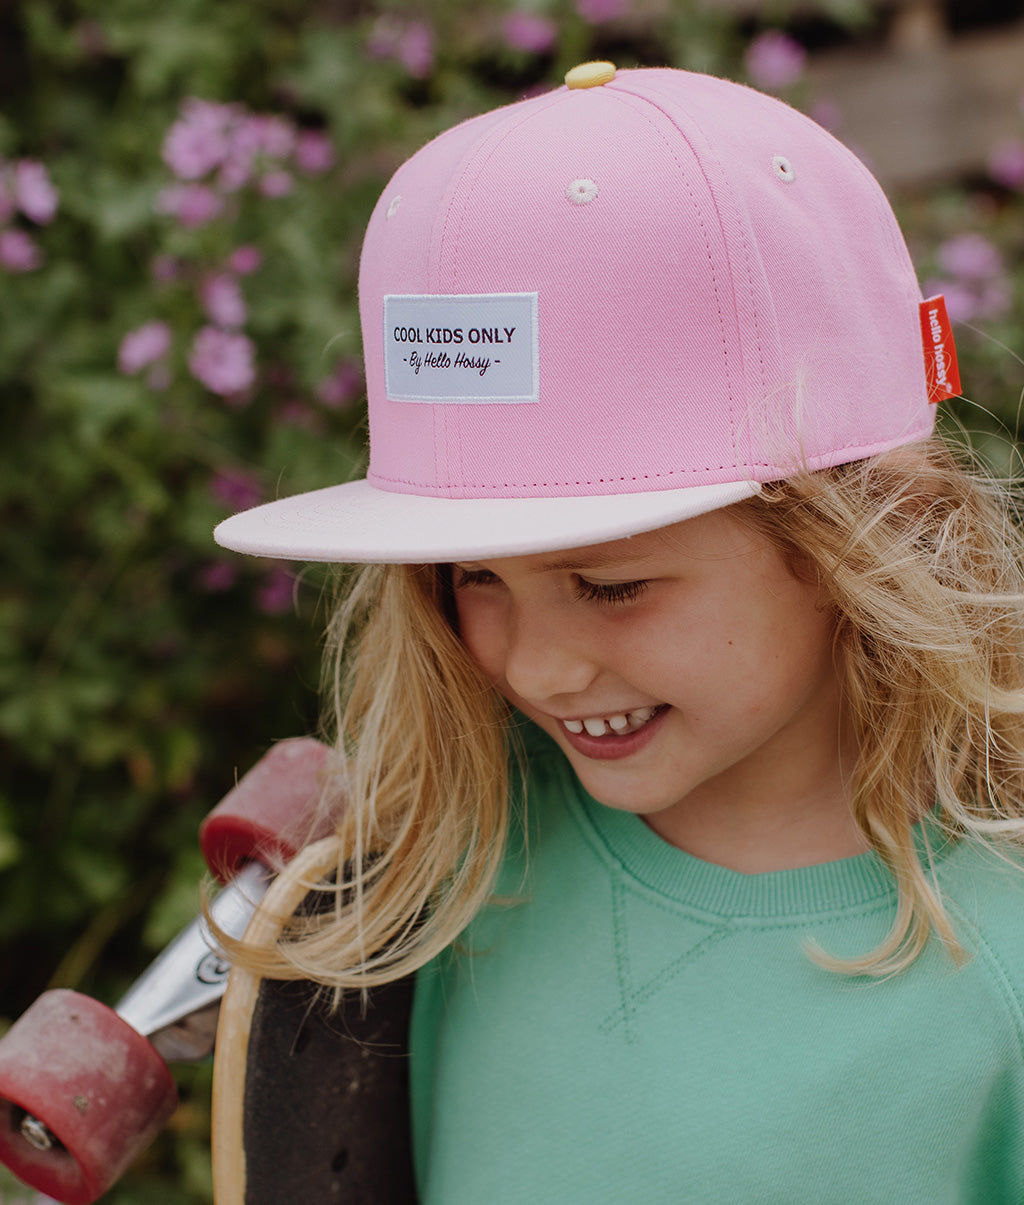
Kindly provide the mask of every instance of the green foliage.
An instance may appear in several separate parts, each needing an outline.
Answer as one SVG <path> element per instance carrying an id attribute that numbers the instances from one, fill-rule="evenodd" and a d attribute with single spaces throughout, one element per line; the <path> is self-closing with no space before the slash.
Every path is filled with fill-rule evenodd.
<path id="1" fill-rule="evenodd" d="M 612 57 L 622 66 L 665 63 L 742 76 L 741 52 L 753 30 L 712 4 L 675 3 L 657 20 L 587 21 L 569 0 L 538 0 L 529 11 L 551 22 L 551 47 L 526 49 L 501 24 L 513 7 L 458 0 L 428 4 L 296 5 L 289 0 L 18 0 L 0 10 L 0 158 L 42 161 L 60 194 L 58 215 L 39 227 L 18 219 L 44 257 L 33 272 L 0 272 L 0 506 L 5 573 L 0 588 L 0 923 L 0 1023 L 16 1016 L 48 985 L 70 986 L 112 1001 L 198 906 L 196 830 L 202 816 L 274 739 L 315 730 L 324 573 L 293 565 L 287 582 L 278 567 L 219 552 L 209 532 L 238 502 L 330 484 L 356 473 L 364 452 L 355 285 L 359 241 L 371 207 L 392 169 L 424 140 L 464 117 L 557 81 L 568 67 L 588 57 Z M 190 96 L 286 118 L 292 128 L 326 134 L 334 164 L 303 172 L 289 163 L 290 192 L 267 197 L 251 184 L 224 196 L 218 217 L 190 228 L 158 208 L 176 179 L 161 154 L 165 136 Z M 209 1067 L 182 1071 L 183 1105 L 166 1133 L 108 1199 L 121 1205 L 209 1201 Z M 259 248 L 260 265 L 233 278 L 245 301 L 245 322 L 220 325 L 254 343 L 253 384 L 221 394 L 204 387 L 190 364 L 196 334 L 211 321 L 197 290 L 246 246 Z M 904 201 L 906 221 L 928 271 L 926 246 L 975 226 L 982 203 L 1008 262 L 1021 263 L 1021 197 L 988 187 L 981 202 L 962 189 Z M 1020 367 L 1002 345 L 1020 342 L 1007 316 L 965 341 L 965 378 L 1015 433 Z M 152 363 L 128 373 L 118 366 L 123 337 L 150 322 L 165 323 L 171 346 Z M 850 27 L 866 23 L 868 6 L 845 0 L 834 11 Z M 19 1196 L 0 1174 L 0 1203 Z"/>

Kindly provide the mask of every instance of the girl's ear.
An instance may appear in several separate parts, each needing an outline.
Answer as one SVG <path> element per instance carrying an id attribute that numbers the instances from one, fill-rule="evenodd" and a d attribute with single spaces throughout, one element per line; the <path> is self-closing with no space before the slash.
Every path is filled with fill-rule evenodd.
<path id="1" fill-rule="evenodd" d="M 791 548 L 786 555 L 788 568 L 795 578 L 803 584 L 816 587 L 817 591 L 817 608 L 822 611 L 832 609 L 835 604 L 835 598 L 826 574 L 823 573 L 818 563 L 809 554 L 802 550 Z"/>

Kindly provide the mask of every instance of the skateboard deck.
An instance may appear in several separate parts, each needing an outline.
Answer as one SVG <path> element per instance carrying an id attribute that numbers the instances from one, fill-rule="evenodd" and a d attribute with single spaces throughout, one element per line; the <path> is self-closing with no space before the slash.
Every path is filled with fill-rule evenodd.
<path id="1" fill-rule="evenodd" d="M 263 980 L 235 966 L 231 972 L 221 1008 L 215 1055 L 213 1102 L 213 1178 L 216 1205 L 277 1205 L 290 1200 L 312 1205 L 415 1205 L 409 1124 L 407 1038 L 412 989 L 410 978 L 372 990 L 365 1004 L 357 992 L 332 1013 L 311 982 Z M 272 944 L 283 922 L 302 904 L 306 889 L 287 876 L 274 882 L 246 932 L 248 942 Z M 303 850 L 298 863 L 307 882 L 327 869 L 323 842 Z"/>

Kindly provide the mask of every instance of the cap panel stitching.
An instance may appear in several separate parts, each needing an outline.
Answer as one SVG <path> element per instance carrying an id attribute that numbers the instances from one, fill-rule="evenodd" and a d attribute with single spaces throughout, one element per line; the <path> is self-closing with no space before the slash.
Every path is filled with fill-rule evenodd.
<path id="1" fill-rule="evenodd" d="M 743 247 L 743 258 L 750 306 L 755 326 L 758 373 L 763 394 L 767 395 L 769 389 L 765 370 L 763 327 L 753 279 L 751 245 L 748 236 L 747 223 L 739 222 L 739 232 Z M 745 215 L 745 208 L 737 205 L 737 194 L 730 177 L 726 171 L 712 141 L 708 136 L 699 117 L 677 98 L 672 98 L 671 103 L 684 114 L 694 129 L 700 133 L 708 156 L 715 163 L 720 181 L 729 194 L 736 212 Z M 702 160 L 688 134 L 668 111 L 639 88 L 635 94 L 655 107 L 672 125 L 691 148 L 712 196 L 713 191 Z M 729 245 L 719 214 L 719 223 L 723 243 L 728 253 Z M 735 278 L 732 282 L 735 290 Z M 736 306 L 734 293 L 734 311 Z M 737 332 L 740 324 L 737 320 Z M 741 339 L 741 347 L 745 347 Z"/>
<path id="2" fill-rule="evenodd" d="M 733 370 L 725 330 L 726 325 L 718 277 L 712 254 L 708 229 L 683 165 L 661 126 L 653 120 L 645 109 L 649 106 L 672 126 L 690 149 L 702 177 L 708 188 L 709 195 L 713 195 L 704 167 L 689 137 L 659 104 L 639 92 L 629 91 L 624 87 L 613 91 L 613 95 L 628 105 L 660 138 L 677 167 L 682 182 L 686 189 L 703 236 L 714 293 L 726 373 L 729 384 L 729 420 L 731 444 L 735 463 L 740 464 L 737 434 L 737 401 Z M 728 253 L 728 245 L 719 223 L 723 246 Z M 692 471 L 707 471 L 707 465 L 701 470 Z"/>

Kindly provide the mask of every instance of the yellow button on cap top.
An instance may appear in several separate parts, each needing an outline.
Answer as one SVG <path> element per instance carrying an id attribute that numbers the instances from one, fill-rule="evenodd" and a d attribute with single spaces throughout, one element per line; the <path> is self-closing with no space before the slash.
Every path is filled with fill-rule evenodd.
<path id="1" fill-rule="evenodd" d="M 593 61 L 580 64 L 569 70 L 565 76 L 565 84 L 571 89 L 584 89 L 603 85 L 614 79 L 616 74 L 616 68 L 613 63 L 605 61 Z"/>

